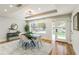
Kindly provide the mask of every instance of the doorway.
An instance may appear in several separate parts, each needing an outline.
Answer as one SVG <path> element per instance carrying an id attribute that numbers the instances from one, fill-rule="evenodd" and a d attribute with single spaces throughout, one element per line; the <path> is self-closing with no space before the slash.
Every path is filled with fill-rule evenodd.
<path id="1" fill-rule="evenodd" d="M 66 21 L 54 21 L 52 24 L 52 39 L 56 41 L 60 41 L 58 40 L 62 41 L 66 41 Z"/>

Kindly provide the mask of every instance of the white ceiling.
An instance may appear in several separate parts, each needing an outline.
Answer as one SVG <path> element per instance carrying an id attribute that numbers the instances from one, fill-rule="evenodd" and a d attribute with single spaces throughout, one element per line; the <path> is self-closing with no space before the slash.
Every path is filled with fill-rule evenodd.
<path id="1" fill-rule="evenodd" d="M 23 5 L 23 6 L 18 8 L 18 6 L 17 8 L 15 3 L 15 5 L 13 4 L 0 4 L 0 16 L 3 16 L 8 15 L 17 11 L 25 7 L 26 6 L 28 5 Z M 7 12 L 4 11 L 4 9 L 7 9 Z M 12 5 L 14 7 L 9 7 Z"/>
<path id="2" fill-rule="evenodd" d="M 52 10 L 57 9 L 58 13 L 64 13 L 62 12 L 69 13 L 73 11 L 73 9 L 74 9 L 79 6 L 79 5 L 75 4 L 70 4 L 72 5 L 68 4 L 67 5 L 65 4 L 53 4 L 55 5 L 51 4 L 32 4 L 28 5 L 26 4 L 24 5 L 23 3 L 22 7 L 18 8 L 14 6 L 16 5 L 13 5 L 13 7 L 8 7 L 12 4 L 0 4 L 0 16 L 11 15 L 11 14 L 16 12 L 17 11 L 22 9 L 25 8 L 25 11 L 24 12 L 28 15 L 26 16 L 30 15 L 28 13 L 29 10 L 31 10 L 33 14 L 39 13 Z M 4 9 L 7 9 L 7 12 L 4 11 Z"/>

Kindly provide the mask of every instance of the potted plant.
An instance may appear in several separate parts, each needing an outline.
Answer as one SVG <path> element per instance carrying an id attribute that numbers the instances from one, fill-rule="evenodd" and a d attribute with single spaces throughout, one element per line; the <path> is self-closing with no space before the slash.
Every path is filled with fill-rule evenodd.
<path id="1" fill-rule="evenodd" d="M 29 26 L 30 25 L 26 24 L 24 30 L 25 28 L 26 33 L 27 32 L 31 31 L 29 30 Z"/>
<path id="2" fill-rule="evenodd" d="M 27 23 L 24 28 L 26 33 L 25 32 L 25 36 L 29 38 L 30 40 L 32 36 L 30 36 L 34 33 L 30 32 L 30 29 L 28 24 Z"/>

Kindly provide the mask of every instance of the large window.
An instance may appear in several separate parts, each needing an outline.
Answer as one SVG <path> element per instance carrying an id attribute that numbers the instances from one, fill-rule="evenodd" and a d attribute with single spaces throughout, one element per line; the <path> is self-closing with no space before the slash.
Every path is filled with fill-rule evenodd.
<path id="1" fill-rule="evenodd" d="M 30 24 L 30 28 L 32 32 L 37 33 L 45 33 L 46 28 L 45 21 L 41 20 L 39 21 L 31 21 Z"/>

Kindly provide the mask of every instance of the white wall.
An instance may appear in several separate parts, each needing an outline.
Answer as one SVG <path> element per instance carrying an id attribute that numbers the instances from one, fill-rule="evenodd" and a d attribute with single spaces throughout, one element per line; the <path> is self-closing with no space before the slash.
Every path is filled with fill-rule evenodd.
<path id="1" fill-rule="evenodd" d="M 21 17 L 15 17 L 16 15 L 12 17 L 0 17 L 0 42 L 3 41 L 7 40 L 6 39 L 6 34 L 8 31 L 9 26 L 13 23 L 16 23 L 18 26 L 18 30 L 21 30 L 19 31 L 24 32 L 24 28 L 25 22 L 23 18 Z"/>
<path id="2" fill-rule="evenodd" d="M 79 31 L 73 30 L 73 17 L 78 11 L 79 13 L 79 8 L 78 8 L 74 10 L 72 14 L 72 20 L 71 18 L 72 22 L 72 25 L 71 23 L 72 27 L 72 38 L 71 36 L 72 40 L 73 47 L 74 49 L 76 54 L 79 54 Z"/>

